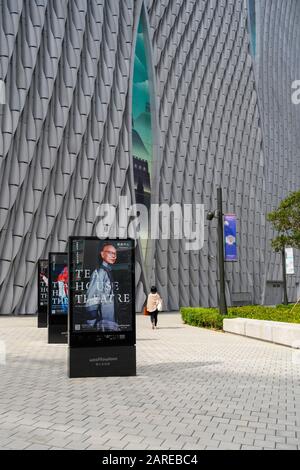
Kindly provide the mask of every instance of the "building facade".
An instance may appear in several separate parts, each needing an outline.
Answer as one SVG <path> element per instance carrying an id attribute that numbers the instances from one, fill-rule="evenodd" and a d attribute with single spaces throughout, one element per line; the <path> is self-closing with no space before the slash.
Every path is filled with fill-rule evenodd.
<path id="1" fill-rule="evenodd" d="M 162 204 L 204 204 L 205 211 L 216 209 L 216 187 L 223 187 L 224 212 L 237 214 L 238 261 L 226 264 L 227 296 L 230 304 L 277 302 L 281 299 L 281 258 L 271 250 L 270 243 L 273 233 L 265 217 L 290 192 L 300 188 L 300 107 L 291 102 L 292 82 L 300 78 L 300 3 L 296 0 L 143 0 L 0 0 L 0 78 L 5 84 L 5 103 L 0 104 L 0 313 L 34 313 L 37 307 L 36 280 L 38 259 L 45 258 L 49 251 L 65 251 L 69 235 L 95 235 L 97 226 L 97 208 L 104 203 L 118 204 L 119 196 L 126 196 L 131 204 L 136 202 L 134 167 L 141 157 L 133 152 L 137 119 L 133 126 L 135 56 L 142 17 L 149 86 L 149 101 L 144 108 L 143 125 L 151 117 L 151 168 L 143 156 L 143 164 L 148 182 L 151 174 L 151 203 Z M 136 287 L 137 309 L 141 308 L 150 284 L 155 282 L 164 299 L 164 309 L 176 310 L 181 306 L 216 306 L 218 301 L 216 225 L 205 220 L 204 246 L 201 250 L 187 251 L 184 240 L 171 238 L 149 241 L 146 255 L 138 244 L 136 267 Z M 299 255 L 295 252 L 295 274 L 288 279 L 290 301 L 299 297 Z"/>

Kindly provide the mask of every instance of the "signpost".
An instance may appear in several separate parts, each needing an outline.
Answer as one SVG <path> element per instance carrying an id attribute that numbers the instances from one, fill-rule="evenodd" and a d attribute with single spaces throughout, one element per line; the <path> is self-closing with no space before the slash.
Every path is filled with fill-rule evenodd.
<path id="1" fill-rule="evenodd" d="M 40 259 L 38 262 L 38 328 L 47 328 L 47 316 L 48 294 L 48 260 Z"/>
<path id="2" fill-rule="evenodd" d="M 134 239 L 111 239 L 101 240 L 95 237 L 69 237 L 69 244 L 70 291 L 69 320 L 68 330 L 69 334 L 69 346 L 68 373 L 70 378 L 79 377 L 124 376 L 136 375 L 136 359 L 135 284 Z"/>
<path id="3" fill-rule="evenodd" d="M 48 312 L 48 343 L 67 343 L 68 307 L 68 257 L 67 253 L 49 253 L 49 279 Z"/>

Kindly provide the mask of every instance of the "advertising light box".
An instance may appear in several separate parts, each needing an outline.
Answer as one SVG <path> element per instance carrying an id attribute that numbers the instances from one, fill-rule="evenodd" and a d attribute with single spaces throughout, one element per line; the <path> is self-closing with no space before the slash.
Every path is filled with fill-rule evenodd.
<path id="1" fill-rule="evenodd" d="M 48 336 L 49 342 L 67 342 L 67 322 L 69 297 L 68 274 L 68 257 L 67 253 L 49 253 L 49 283 L 48 306 Z"/>
<path id="2" fill-rule="evenodd" d="M 42 259 L 38 261 L 38 328 L 47 327 L 47 316 L 48 294 L 48 260 Z"/>
<path id="3" fill-rule="evenodd" d="M 70 345 L 121 344 L 135 344 L 135 339 L 134 254 L 134 241 L 130 239 L 120 240 L 102 240 L 92 237 L 70 237 L 69 241 L 70 289 L 70 312 L 69 325 Z"/>

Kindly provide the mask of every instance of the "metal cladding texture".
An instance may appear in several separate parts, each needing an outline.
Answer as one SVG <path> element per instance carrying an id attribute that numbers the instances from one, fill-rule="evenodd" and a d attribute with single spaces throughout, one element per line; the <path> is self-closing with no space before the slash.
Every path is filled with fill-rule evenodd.
<path id="1" fill-rule="evenodd" d="M 93 235 L 95 229 L 96 211 L 99 203 L 116 200 L 121 193 L 130 197 L 129 173 L 128 114 L 126 97 L 128 92 L 133 30 L 133 0 L 118 2 L 99 0 L 33 0 L 27 1 L 1 0 L 1 35 L 0 50 L 1 78 L 6 82 L 7 104 L 2 106 L 1 170 L 1 226 L 0 249 L 1 264 L 0 281 L 0 297 L 1 313 L 27 313 L 36 311 L 36 280 L 37 260 L 46 256 L 49 251 L 65 251 L 69 234 Z"/>
<path id="2" fill-rule="evenodd" d="M 0 299 L 1 313 L 32 313 L 36 311 L 36 288 L 37 260 L 47 256 L 48 251 L 65 251 L 69 235 L 95 235 L 97 231 L 97 209 L 100 203 L 118 204 L 119 195 L 127 195 L 129 204 L 134 201 L 131 172 L 130 83 L 134 38 L 141 2 L 136 0 L 0 0 L 0 79 L 5 81 L 6 105 L 0 105 Z M 254 304 L 263 301 L 265 281 L 275 273 L 280 277 L 280 260 L 270 252 L 265 215 L 290 191 L 299 188 L 299 111 L 290 107 L 290 80 L 300 78 L 298 46 L 300 5 L 296 1 L 278 2 L 271 1 L 261 2 L 260 11 L 258 65 L 250 55 L 247 9 L 245 0 L 150 0 L 144 2 L 149 18 L 149 32 L 153 55 L 158 122 L 157 138 L 160 156 L 158 203 L 204 204 L 206 211 L 216 208 L 216 186 L 222 186 L 225 212 L 238 214 L 239 261 L 226 266 L 229 294 L 245 293 Z M 205 221 L 205 244 L 200 251 L 186 251 L 186 240 L 157 240 L 155 248 L 155 281 L 168 309 L 186 305 L 217 305 L 216 225 Z M 141 308 L 145 296 L 144 269 L 138 258 L 136 269 L 137 309 Z M 296 41 L 289 50 L 290 41 Z"/>
<path id="3" fill-rule="evenodd" d="M 262 143 L 258 104 L 252 60 L 249 51 L 249 40 L 246 8 L 243 1 L 225 0 L 213 1 L 191 1 L 181 2 L 154 2 L 150 11 L 150 17 L 153 28 L 153 46 L 156 61 L 157 81 L 160 106 L 159 115 L 160 119 L 162 160 L 160 190 L 160 202 L 203 203 L 206 210 L 216 209 L 216 187 L 222 186 L 225 212 L 236 213 L 239 223 L 239 262 L 226 264 L 226 272 L 229 291 L 249 293 L 253 302 L 260 302 L 264 272 L 265 226 L 265 200 Z M 216 222 L 206 223 L 205 234 L 205 245 L 201 251 L 185 251 L 185 240 L 158 241 L 156 249 L 157 277 L 159 289 L 168 300 L 168 308 L 174 309 L 181 305 L 217 305 Z"/>
<path id="4" fill-rule="evenodd" d="M 257 23 L 258 33 L 257 54 L 255 65 L 260 103 L 260 110 L 263 133 L 263 151 L 266 168 L 266 212 L 273 210 L 289 193 L 300 189 L 300 105 L 294 105 L 291 98 L 293 81 L 300 80 L 300 3 L 296 0 L 288 0 L 284 2 L 275 2 L 271 0 L 267 0 L 263 2 L 256 1 L 258 25 Z M 274 235 L 273 231 L 269 228 L 267 235 L 265 252 L 266 266 L 265 270 L 266 280 L 282 280 L 282 272 L 280 254 L 275 254 L 270 248 L 270 241 Z M 288 276 L 289 298 L 294 301 L 297 297 L 296 280 L 299 284 L 299 267 L 296 276 Z M 299 251 L 294 250 L 295 262 L 295 267 L 300 266 L 300 260 Z"/>

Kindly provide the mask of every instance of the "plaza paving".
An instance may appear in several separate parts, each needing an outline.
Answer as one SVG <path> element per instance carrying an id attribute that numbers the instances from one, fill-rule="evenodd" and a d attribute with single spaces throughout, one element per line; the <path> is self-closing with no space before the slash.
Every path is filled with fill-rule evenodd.
<path id="1" fill-rule="evenodd" d="M 6 348 L 6 362 L 2 350 L 0 369 L 0 449 L 7 449 L 270 449 L 300 449 L 300 364 L 293 360 L 293 349 L 233 335 L 199 329 L 182 324 L 179 314 L 159 314 L 159 330 L 151 330 L 149 317 L 137 316 L 137 377 L 68 379 L 66 367 L 67 345 L 47 345 L 47 329 L 37 329 L 35 317 L 0 317 L 0 345 Z"/>

